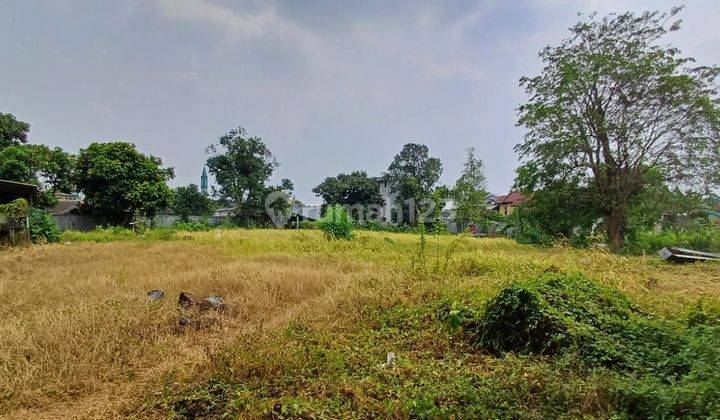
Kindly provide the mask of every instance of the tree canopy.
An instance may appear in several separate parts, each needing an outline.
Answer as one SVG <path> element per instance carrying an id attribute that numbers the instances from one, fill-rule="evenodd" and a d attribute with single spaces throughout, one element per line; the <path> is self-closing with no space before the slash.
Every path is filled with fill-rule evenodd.
<path id="1" fill-rule="evenodd" d="M 688 187 L 707 188 L 720 182 L 720 115 L 715 81 L 720 71 L 719 67 L 693 66 L 693 59 L 681 56 L 679 49 L 661 44 L 664 35 L 680 29 L 680 21 L 671 21 L 682 8 L 674 8 L 670 13 L 646 12 L 639 15 L 627 13 L 599 18 L 593 15 L 571 27 L 571 36 L 557 46 L 545 48 L 539 55 L 544 65 L 539 76 L 522 78 L 520 82 L 529 97 L 528 102 L 519 108 L 519 124 L 528 129 L 524 141 L 515 147 L 526 163 L 521 169 L 526 190 L 550 185 L 559 180 L 571 180 L 592 185 L 600 201 L 609 241 L 616 250 L 622 245 L 627 227 L 627 209 L 642 190 L 646 172 L 656 167 L 670 179 Z"/>
<path id="2" fill-rule="evenodd" d="M 108 143 L 92 143 L 87 149 L 81 149 L 77 159 L 76 184 L 79 190 L 85 195 L 84 210 L 97 217 L 99 221 L 112 225 L 128 225 L 135 215 L 153 216 L 157 209 L 167 207 L 170 203 L 173 194 L 166 182 L 174 176 L 173 168 L 164 168 L 160 159 L 153 156 L 147 156 L 137 151 L 133 144 L 125 142 L 112 142 Z"/>
<path id="3" fill-rule="evenodd" d="M 0 150 L 13 145 L 23 144 L 27 142 L 27 136 L 30 129 L 30 124 L 17 120 L 12 114 L 6 113 L 0 113 Z"/>
<path id="4" fill-rule="evenodd" d="M 54 196 L 55 192 L 70 193 L 74 188 L 72 179 L 75 165 L 75 157 L 59 148 L 51 149 L 44 145 L 23 144 L 8 146 L 0 151 L 0 179 L 36 184 L 40 189 L 38 200 L 38 205 L 49 205 L 57 202 Z"/>
<path id="5" fill-rule="evenodd" d="M 415 217 L 411 208 L 405 207 L 407 201 L 412 200 L 415 212 L 424 213 L 427 206 L 432 204 L 432 192 L 442 173 L 442 163 L 438 158 L 430 157 L 428 146 L 419 144 L 409 143 L 403 146 L 402 152 L 395 156 L 386 174 L 390 187 L 397 195 L 399 204 L 403 206 L 402 223 L 408 223 Z"/>
<path id="6" fill-rule="evenodd" d="M 356 205 L 364 206 L 375 205 L 382 206 L 384 202 L 380 195 L 379 186 L 376 180 L 368 176 L 365 171 L 355 171 L 349 174 L 340 174 L 335 177 L 329 177 L 316 187 L 312 191 L 323 199 L 326 204 Z"/>
<path id="7" fill-rule="evenodd" d="M 172 209 L 175 214 L 181 217 L 183 221 L 189 220 L 189 216 L 193 215 L 198 216 L 207 215 L 211 212 L 212 204 L 211 199 L 201 192 L 196 184 L 190 184 L 187 186 L 182 186 L 178 187 L 173 190 Z"/>
<path id="8" fill-rule="evenodd" d="M 467 157 L 465 162 L 463 171 L 451 191 L 450 195 L 454 201 L 456 213 L 456 221 L 461 224 L 469 223 L 480 219 L 485 214 L 485 200 L 488 195 L 486 188 L 486 181 L 483 162 L 475 154 L 475 149 L 471 147 L 466 149 Z"/>
<path id="9" fill-rule="evenodd" d="M 292 182 L 286 179 L 281 180 L 281 185 L 275 186 L 266 185 L 270 177 L 279 165 L 266 145 L 260 137 L 248 137 L 246 131 L 240 127 L 220 137 L 218 144 L 209 146 L 207 151 L 210 156 L 207 161 L 207 167 L 218 185 L 214 190 L 220 198 L 235 203 L 234 217 L 239 224 L 248 226 L 253 225 L 264 225 L 269 223 L 266 204 L 277 210 L 282 211 L 289 206 L 289 197 L 283 199 L 280 195 L 271 203 L 265 203 L 266 199 L 273 193 L 291 192 L 293 188 Z"/>

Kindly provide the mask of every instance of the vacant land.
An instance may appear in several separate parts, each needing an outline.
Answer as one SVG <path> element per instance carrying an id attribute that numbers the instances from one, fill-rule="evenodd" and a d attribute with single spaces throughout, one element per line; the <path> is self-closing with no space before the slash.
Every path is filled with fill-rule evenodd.
<path id="1" fill-rule="evenodd" d="M 653 257 L 626 257 L 590 250 L 533 248 L 502 239 L 427 237 L 424 246 L 417 235 L 360 232 L 352 241 L 328 241 L 317 231 L 234 230 L 174 234 L 162 239 L 141 237 L 117 242 L 108 236 L 76 235 L 67 243 L 0 252 L 0 415 L 14 417 L 74 417 L 153 416 L 237 413 L 252 416 L 336 417 L 343 413 L 358 417 L 387 416 L 402 417 L 465 414 L 489 416 L 608 416 L 624 407 L 617 390 L 624 380 L 608 370 L 583 368 L 567 358 L 526 355 L 493 355 L 472 346 L 465 333 L 436 316 L 443 307 L 480 307 L 507 283 L 545 272 L 579 272 L 626 293 L 639 310 L 670 322 L 682 322 L 701 297 L 709 307 L 720 301 L 720 264 L 670 266 Z M 221 295 L 229 307 L 225 313 L 185 314 L 176 305 L 179 292 L 188 290 L 199 296 Z M 151 303 L 145 292 L 162 288 L 167 297 Z M 384 366 L 388 351 L 396 354 L 394 367 Z M 178 325 L 183 316 L 195 317 L 192 325 Z"/>

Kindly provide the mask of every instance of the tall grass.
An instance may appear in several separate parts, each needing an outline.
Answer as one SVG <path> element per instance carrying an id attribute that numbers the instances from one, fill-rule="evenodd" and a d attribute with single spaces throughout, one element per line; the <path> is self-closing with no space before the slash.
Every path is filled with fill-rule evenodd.
<path id="1" fill-rule="evenodd" d="M 669 317 L 682 316 L 702 295 L 711 300 L 720 297 L 720 264 L 677 267 L 663 264 L 656 258 L 619 256 L 600 251 L 522 246 L 508 239 L 430 237 L 426 247 L 429 266 L 439 265 L 440 270 L 417 271 L 412 262 L 418 251 L 419 235 L 359 231 L 351 241 L 328 241 L 321 231 L 245 230 L 215 230 L 166 234 L 98 231 L 84 234 L 66 233 L 61 244 L 39 246 L 0 253 L 0 391 L 0 415 L 61 417 L 66 415 L 100 417 L 165 415 L 187 409 L 186 400 L 207 394 L 210 379 L 223 377 L 222 390 L 247 397 L 247 405 L 237 411 L 251 415 L 270 415 L 283 407 L 314 413 L 336 400 L 332 390 L 356 397 L 336 399 L 344 407 L 379 416 L 420 413 L 434 393 L 465 398 L 485 398 L 471 383 L 486 383 L 485 392 L 501 392 L 502 386 L 489 384 L 487 374 L 498 384 L 526 389 L 522 378 L 554 377 L 557 382 L 547 383 L 541 392 L 549 398 L 567 395 L 567 404 L 581 404 L 572 394 L 584 395 L 600 384 L 576 375 L 572 389 L 535 362 L 516 358 L 509 366 L 475 356 L 428 318 L 436 302 L 446 298 L 484 300 L 512 280 L 547 271 L 578 271 L 625 291 L 642 310 Z M 179 328 L 180 311 L 175 304 L 179 291 L 190 291 L 200 296 L 221 294 L 231 310 L 199 328 Z M 399 354 L 399 370 L 391 375 L 377 367 L 389 350 Z M 144 294 L 158 288 L 167 292 L 164 301 L 151 303 Z M 526 402 L 527 415 L 545 403 Z M 444 372 L 451 376 L 445 388 L 436 378 Z M 591 404 L 588 412 L 597 415 L 603 410 Z M 246 382 L 245 391 L 232 381 Z M 413 407 L 402 405 L 400 395 Z"/>

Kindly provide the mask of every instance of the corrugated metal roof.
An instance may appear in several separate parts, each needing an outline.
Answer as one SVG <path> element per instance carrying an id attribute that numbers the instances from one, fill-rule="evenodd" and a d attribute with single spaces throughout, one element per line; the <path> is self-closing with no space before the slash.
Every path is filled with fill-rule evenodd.
<path id="1" fill-rule="evenodd" d="M 0 204 L 4 204 L 19 198 L 23 198 L 31 202 L 36 196 L 38 188 L 36 185 L 6 180 L 0 180 Z"/>

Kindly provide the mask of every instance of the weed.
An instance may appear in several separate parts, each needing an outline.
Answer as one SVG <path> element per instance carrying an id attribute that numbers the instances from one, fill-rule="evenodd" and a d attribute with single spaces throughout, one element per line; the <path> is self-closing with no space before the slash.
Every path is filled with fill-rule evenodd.
<path id="1" fill-rule="evenodd" d="M 317 222 L 318 227 L 325 232 L 326 236 L 332 239 L 349 239 L 352 237 L 352 233 L 354 222 L 344 207 L 340 205 L 332 205 L 327 208 L 325 216 Z"/>

